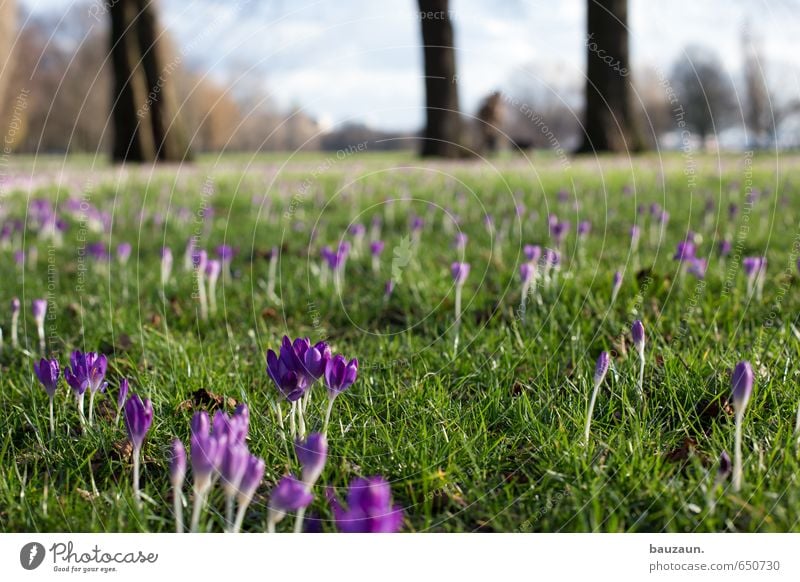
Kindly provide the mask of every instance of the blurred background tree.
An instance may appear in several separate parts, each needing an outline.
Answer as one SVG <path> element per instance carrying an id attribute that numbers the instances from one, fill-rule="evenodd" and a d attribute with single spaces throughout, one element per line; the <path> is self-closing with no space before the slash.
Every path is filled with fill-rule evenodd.
<path id="1" fill-rule="evenodd" d="M 631 87 L 632 67 L 629 54 L 628 9 L 627 0 L 587 0 L 587 35 L 586 40 L 587 67 L 585 91 L 584 140 L 578 151 L 585 152 L 625 152 L 642 150 L 643 146 L 633 108 Z"/>
<path id="2" fill-rule="evenodd" d="M 424 56 L 425 106 L 426 121 L 421 146 L 421 155 L 454 158 L 461 155 L 462 126 L 459 108 L 458 83 L 454 46 L 454 36 L 448 0 L 419 0 L 419 15 Z"/>

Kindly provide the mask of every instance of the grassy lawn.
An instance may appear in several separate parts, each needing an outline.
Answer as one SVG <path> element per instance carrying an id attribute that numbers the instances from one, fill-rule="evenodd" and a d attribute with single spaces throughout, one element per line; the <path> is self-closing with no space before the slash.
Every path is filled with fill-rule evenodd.
<path id="1" fill-rule="evenodd" d="M 173 531 L 168 455 L 172 438 L 188 441 L 192 413 L 246 403 L 251 411 L 249 449 L 266 461 L 266 473 L 244 522 L 244 531 L 264 531 L 270 489 L 281 476 L 300 468 L 282 435 L 275 412 L 279 393 L 265 372 L 265 350 L 278 349 L 283 335 L 329 341 L 334 351 L 360 360 L 358 381 L 335 401 L 329 434 L 329 457 L 309 511 L 320 518 L 323 531 L 333 530 L 322 486 L 332 485 L 340 495 L 355 476 L 383 475 L 391 483 L 393 499 L 404 508 L 403 531 L 671 531 L 800 531 L 800 459 L 794 426 L 799 396 L 798 261 L 800 208 L 796 158 L 729 156 L 560 160 L 552 156 L 469 164 L 424 164 L 407 154 L 302 155 L 299 160 L 203 158 L 192 167 L 129 171 L 125 176 L 87 161 L 45 164 L 31 194 L 16 189 L 3 198 L 4 220 L 25 219 L 31 200 L 46 197 L 63 209 L 71 198 L 82 199 L 110 217 L 105 231 L 78 211 L 63 215 L 69 226 L 60 247 L 25 227 L 0 255 L 6 277 L 0 295 L 2 306 L 21 298 L 20 348 L 10 347 L 10 307 L 0 317 L 6 343 L 0 356 L 0 531 Z M 99 351 L 109 356 L 108 392 L 96 400 L 96 425 L 82 433 L 73 394 L 63 381 L 55 398 L 56 434 L 50 436 L 47 397 L 31 368 L 41 355 L 29 303 L 40 296 L 50 302 L 45 325 L 47 352 L 66 366 L 72 349 Z M 740 359 L 752 362 L 756 384 L 744 420 L 744 487 L 735 494 L 728 482 L 712 492 L 719 455 L 734 448 L 730 371 Z M 192 236 L 210 253 L 222 243 L 237 248 L 230 278 L 219 280 L 216 313 L 204 322 L 199 316 L 193 275 L 183 268 L 185 245 Z M 133 501 L 130 452 L 123 423 L 115 423 L 117 385 L 127 377 L 133 391 L 153 400 L 154 420 L 143 449 L 141 511 Z M 554 245 L 547 228 L 550 213 L 570 223 L 558 273 L 549 285 L 540 278 L 522 316 L 519 268 L 525 244 Z M 320 283 L 320 250 L 346 239 L 352 244 L 340 291 Z M 696 233 L 697 255 L 710 259 L 704 280 L 684 272 L 672 255 L 690 230 Z M 583 434 L 595 360 L 605 349 L 613 362 L 599 393 L 588 444 Z M 747 295 L 742 257 L 768 256 L 763 298 Z M 126 273 L 116 260 L 99 261 L 84 253 L 92 242 L 134 245 Z M 469 262 L 457 350 L 451 262 Z M 630 341 L 630 325 L 641 318 L 647 334 L 643 403 L 637 396 L 638 356 Z M 223 531 L 224 500 L 216 488 L 203 521 L 205 531 Z M 371 223 L 378 216 L 386 246 L 375 274 L 369 254 Z M 318 384 L 309 406 L 309 429 L 318 429 L 328 400 Z M 160 249 L 169 246 L 176 258 L 170 283 L 161 286 Z M 274 298 L 268 292 L 271 248 L 280 248 Z M 38 248 L 38 263 L 15 264 L 14 250 Z M 670 213 L 663 232 L 649 211 L 654 202 Z M 367 227 L 362 252 L 349 229 L 358 222 Z M 580 242 L 574 228 L 583 220 L 591 221 L 591 233 Z M 725 262 L 716 247 L 727 236 L 733 249 Z M 618 296 L 611 302 L 614 271 L 624 274 Z M 414 215 L 424 221 L 417 243 L 409 225 Z M 630 231 L 635 223 L 642 230 L 637 250 L 632 249 Z M 453 246 L 458 229 L 469 237 L 463 252 Z M 397 283 L 390 297 L 383 292 L 393 273 Z M 20 165 L 30 177 L 30 159 Z"/>

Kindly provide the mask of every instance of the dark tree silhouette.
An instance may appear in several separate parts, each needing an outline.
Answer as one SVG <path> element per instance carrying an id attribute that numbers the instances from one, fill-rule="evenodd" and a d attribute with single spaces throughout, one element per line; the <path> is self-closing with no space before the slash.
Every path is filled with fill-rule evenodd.
<path id="1" fill-rule="evenodd" d="M 155 3 L 151 0 L 118 0 L 108 5 L 111 21 L 111 52 L 114 81 L 112 92 L 112 115 L 114 127 L 113 160 L 118 161 L 145 162 L 186 160 L 189 156 L 188 146 L 177 115 L 171 77 L 178 65 L 178 61 L 166 63 L 164 38 L 157 19 Z"/>
<path id="2" fill-rule="evenodd" d="M 728 127 L 737 116 L 737 104 L 734 86 L 718 56 L 712 50 L 699 47 L 690 47 L 685 50 L 685 56 L 678 60 L 674 66 L 672 80 L 676 94 L 684 113 L 687 127 L 696 133 L 703 148 L 708 137 Z"/>
<path id="3" fill-rule="evenodd" d="M 459 145 L 461 138 L 461 120 L 459 111 L 453 28 L 450 17 L 448 0 L 419 0 L 419 4 L 424 60 L 426 104 L 426 124 L 421 150 L 422 156 L 457 157 L 462 153 Z"/>
<path id="4" fill-rule="evenodd" d="M 4 2 L 0 2 L 0 115 L 9 108 L 5 106 L 6 100 L 11 98 L 6 93 L 6 89 L 14 68 L 11 57 L 12 47 L 16 36 L 15 32 L 16 26 L 16 2 L 13 0 L 7 0 Z M 0 118 L 0 122 L 5 121 Z"/>
<path id="5" fill-rule="evenodd" d="M 584 139 L 579 151 L 583 152 L 602 151 L 620 152 L 641 150 L 643 144 L 638 130 L 632 105 L 631 88 L 631 68 L 629 56 L 629 42 L 627 24 L 627 0 L 588 0 L 587 21 L 587 77 L 585 91 Z"/>

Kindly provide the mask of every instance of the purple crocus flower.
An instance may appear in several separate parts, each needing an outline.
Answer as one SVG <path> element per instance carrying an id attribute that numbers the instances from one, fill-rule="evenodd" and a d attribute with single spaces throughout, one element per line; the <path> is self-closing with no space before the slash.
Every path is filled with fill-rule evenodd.
<path id="1" fill-rule="evenodd" d="M 70 356 L 70 366 L 65 367 L 64 374 L 65 379 L 77 396 L 83 395 L 89 388 L 92 393 L 100 391 L 104 391 L 107 385 L 105 381 L 105 377 L 107 366 L 107 359 L 105 355 L 92 352 L 84 353 L 76 349 Z"/>
<path id="2" fill-rule="evenodd" d="M 205 411 L 199 411 L 194 414 L 191 420 L 190 426 L 192 435 L 209 436 L 210 432 L 210 422 L 208 413 Z"/>
<path id="3" fill-rule="evenodd" d="M 749 362 L 741 361 L 735 367 L 732 374 L 732 398 L 735 415 L 735 444 L 734 455 L 733 488 L 736 492 L 740 491 L 743 479 L 742 456 L 742 426 L 744 413 L 752 393 L 754 380 L 753 370 Z"/>
<path id="4" fill-rule="evenodd" d="M 689 262 L 695 258 L 695 244 L 687 240 L 678 243 L 675 255 L 674 255 L 673 259 L 683 262 Z"/>
<path id="5" fill-rule="evenodd" d="M 585 238 L 590 233 L 591 229 L 591 221 L 581 221 L 578 226 L 577 233 L 581 238 Z"/>
<path id="6" fill-rule="evenodd" d="M 470 270 L 470 264 L 463 262 L 453 262 L 451 265 L 451 270 L 453 279 L 456 286 L 462 286 L 466 280 L 469 274 Z"/>
<path id="7" fill-rule="evenodd" d="M 132 244 L 125 242 L 118 244 L 116 253 L 118 261 L 122 264 L 126 264 L 130 257 L 132 250 Z"/>
<path id="8" fill-rule="evenodd" d="M 299 440 L 295 442 L 295 452 L 302 466 L 302 479 L 307 488 L 311 488 L 317 481 L 326 463 L 328 447 L 327 440 L 324 434 L 318 433 L 312 433 L 304 440 Z"/>
<path id="9" fill-rule="evenodd" d="M 239 485 L 238 499 L 240 506 L 240 511 L 242 511 L 242 506 L 246 506 L 251 500 L 258 486 L 261 482 L 265 469 L 265 462 L 261 459 L 251 454 L 248 460 L 246 468 Z"/>
<path id="10" fill-rule="evenodd" d="M 186 472 L 186 453 L 184 445 L 180 439 L 175 439 L 172 444 L 170 462 L 170 479 L 174 489 L 179 492 L 183 483 Z"/>
<path id="11" fill-rule="evenodd" d="M 533 276 L 535 272 L 535 267 L 529 263 L 524 263 L 520 265 L 520 276 L 523 284 L 527 284 L 531 281 Z"/>
<path id="12" fill-rule="evenodd" d="M 127 401 L 124 408 L 126 427 L 130 441 L 135 449 L 140 449 L 153 420 L 153 410 L 151 401 L 147 399 L 142 400 L 137 394 L 133 394 Z"/>
<path id="13" fill-rule="evenodd" d="M 235 255 L 235 252 L 232 246 L 224 244 L 220 245 L 216 248 L 216 254 L 224 263 L 232 261 Z"/>
<path id="14" fill-rule="evenodd" d="M 34 362 L 34 370 L 38 379 L 45 389 L 50 398 L 54 397 L 58 384 L 60 373 L 60 367 L 58 361 L 54 359 L 50 360 L 42 359 L 38 362 Z"/>
<path id="15" fill-rule="evenodd" d="M 38 363 L 34 361 L 34 370 L 37 377 L 47 392 L 49 399 L 49 414 L 51 434 L 55 432 L 54 413 L 54 408 L 53 403 L 56 390 L 57 390 L 60 373 L 60 369 L 58 361 L 54 359 L 50 360 L 42 359 Z"/>
<path id="16" fill-rule="evenodd" d="M 566 221 L 557 221 L 550 226 L 550 233 L 557 245 L 561 244 L 568 231 L 570 227 L 570 223 Z"/>
<path id="17" fill-rule="evenodd" d="M 270 497 L 268 517 L 268 532 L 274 533 L 276 524 L 282 520 L 288 512 L 297 512 L 306 508 L 313 500 L 313 495 L 308 491 L 303 483 L 290 474 L 282 478 L 275 487 L 272 492 Z"/>
<path id="18" fill-rule="evenodd" d="M 211 478 L 219 463 L 222 440 L 213 437 L 209 434 L 200 432 L 194 432 L 191 437 L 190 445 L 190 451 L 194 482 L 195 491 L 200 494 L 204 494 L 211 482 Z"/>
<path id="19" fill-rule="evenodd" d="M 751 395 L 753 387 L 754 377 L 752 368 L 749 362 L 745 361 L 740 361 L 733 370 L 732 379 L 732 398 L 735 411 L 744 411 L 747 405 Z"/>
<path id="20" fill-rule="evenodd" d="M 232 501 L 238 490 L 242 478 L 247 467 L 250 455 L 246 446 L 240 444 L 228 442 L 226 447 L 223 449 L 220 460 L 220 476 L 222 481 L 222 485 L 225 495 Z M 232 522 L 232 515 L 229 515 L 228 523 Z"/>
<path id="21" fill-rule="evenodd" d="M 352 481 L 348 489 L 347 500 L 347 509 L 343 508 L 331 489 L 328 490 L 328 498 L 334 513 L 334 518 L 337 529 L 344 533 L 396 533 L 402 525 L 403 513 L 401 506 L 392 504 L 390 485 L 384 478 L 379 476 L 364 478 L 358 478 Z"/>
<path id="22" fill-rule="evenodd" d="M 601 383 L 605 377 L 610 365 L 610 357 L 609 352 L 603 351 L 598 358 L 596 364 L 594 376 L 594 382 L 596 385 Z"/>
<path id="23" fill-rule="evenodd" d="M 32 302 L 32 314 L 36 322 L 43 322 L 46 315 L 47 308 L 48 304 L 46 299 L 34 299 Z"/>
<path id="24" fill-rule="evenodd" d="M 382 253 L 385 247 L 384 241 L 379 240 L 375 240 L 370 243 L 370 252 L 373 257 L 379 257 Z"/>
<path id="25" fill-rule="evenodd" d="M 309 378 L 305 368 L 304 360 L 305 350 L 299 353 L 303 345 L 303 341 L 292 343 L 288 336 L 284 336 L 280 350 L 279 355 L 270 349 L 267 353 L 267 372 L 279 390 L 289 402 L 295 402 L 304 394 L 309 385 Z"/>
<path id="26" fill-rule="evenodd" d="M 386 298 L 390 297 L 393 293 L 395 285 L 394 281 L 390 279 L 386 283 L 384 289 L 384 295 Z"/>
<path id="27" fill-rule="evenodd" d="M 348 362 L 343 355 L 337 354 L 327 363 L 325 371 L 325 384 L 329 394 L 330 398 L 334 398 L 349 388 L 356 381 L 358 370 L 358 360 L 354 358 Z"/>
<path id="28" fill-rule="evenodd" d="M 644 350 L 645 338 L 645 332 L 643 324 L 640 320 L 635 320 L 631 328 L 631 332 L 634 345 L 638 351 L 642 352 Z"/>
<path id="29" fill-rule="evenodd" d="M 455 237 L 454 242 L 454 248 L 458 250 L 462 250 L 465 248 L 468 241 L 468 236 L 462 232 L 458 232 Z"/>
<path id="30" fill-rule="evenodd" d="M 728 239 L 724 239 L 719 242 L 718 247 L 718 253 L 720 257 L 725 257 L 729 256 L 732 250 L 732 244 Z"/>
<path id="31" fill-rule="evenodd" d="M 612 304 L 615 300 L 620 290 L 622 285 L 623 279 L 622 273 L 620 271 L 616 271 L 613 276 L 612 281 Z"/>
<path id="32" fill-rule="evenodd" d="M 534 263 L 538 261 L 542 254 L 542 248 L 538 245 L 525 245 L 523 250 L 525 256 L 527 260 Z"/>
<path id="33" fill-rule="evenodd" d="M 327 343 L 321 341 L 314 345 L 307 347 L 304 351 L 303 362 L 305 372 L 309 379 L 309 383 L 313 383 L 324 375 L 327 365 L 332 356 L 331 350 Z"/>
<path id="34" fill-rule="evenodd" d="M 699 279 L 704 279 L 706 273 L 707 267 L 707 259 L 702 259 L 696 257 L 688 263 L 687 272 L 692 275 Z"/>

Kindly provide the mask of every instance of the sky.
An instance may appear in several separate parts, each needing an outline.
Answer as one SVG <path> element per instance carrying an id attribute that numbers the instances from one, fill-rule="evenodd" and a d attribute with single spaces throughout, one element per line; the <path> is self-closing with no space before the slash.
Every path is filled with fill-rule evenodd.
<path id="1" fill-rule="evenodd" d="M 385 130 L 415 130 L 424 120 L 422 62 L 417 4 L 414 0 L 161 0 L 162 20 L 174 37 L 184 60 L 235 90 L 253 82 L 260 84 L 279 108 L 301 107 L 329 128 L 352 120 Z M 585 0 L 451 0 L 450 7 L 454 23 L 461 108 L 474 113 L 482 97 L 496 89 L 510 90 L 530 85 L 561 91 L 582 86 L 585 57 Z M 629 0 L 629 21 L 634 71 L 645 66 L 667 72 L 689 44 L 713 47 L 730 73 L 737 76 L 742 61 L 741 34 L 746 25 L 760 44 L 766 67 L 781 76 L 780 82 L 800 96 L 800 81 L 793 73 L 800 70 L 800 0 Z M 61 11 L 75 0 L 21 0 L 33 12 Z M 90 0 L 99 8 L 108 0 Z"/>

